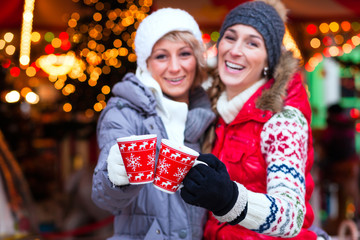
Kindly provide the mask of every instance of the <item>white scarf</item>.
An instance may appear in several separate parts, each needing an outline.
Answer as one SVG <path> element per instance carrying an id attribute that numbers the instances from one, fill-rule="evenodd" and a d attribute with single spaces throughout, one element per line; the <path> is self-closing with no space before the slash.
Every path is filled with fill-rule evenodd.
<path id="1" fill-rule="evenodd" d="M 217 110 L 224 121 L 228 124 L 232 122 L 240 111 L 247 100 L 267 81 L 265 79 L 261 79 L 248 88 L 242 92 L 240 93 L 229 101 L 228 100 L 227 95 L 225 90 L 220 96 L 217 103 Z"/>
<path id="2" fill-rule="evenodd" d="M 137 78 L 146 86 L 151 90 L 155 97 L 157 103 L 156 110 L 163 122 L 169 139 L 179 144 L 184 144 L 184 137 L 185 125 L 187 117 L 188 111 L 188 107 L 187 103 L 174 101 L 164 96 L 160 87 L 158 83 L 151 75 L 148 71 L 143 71 L 137 68 L 136 73 Z"/>

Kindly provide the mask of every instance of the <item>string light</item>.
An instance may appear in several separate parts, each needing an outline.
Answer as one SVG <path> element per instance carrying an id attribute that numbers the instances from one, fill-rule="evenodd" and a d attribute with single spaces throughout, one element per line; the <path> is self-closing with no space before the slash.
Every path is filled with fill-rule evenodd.
<path id="1" fill-rule="evenodd" d="M 319 24 L 318 26 L 312 23 L 308 24 L 306 27 L 306 31 L 310 36 L 309 40 L 309 44 L 314 51 L 317 52 L 313 54 L 313 57 L 310 56 L 308 60 L 305 64 L 305 70 L 310 72 L 314 70 L 318 64 L 323 60 L 316 56 L 318 54 L 324 57 L 339 57 L 344 54 L 348 54 L 352 52 L 360 43 L 360 33 L 359 35 L 360 27 L 360 22 L 350 22 L 349 21 L 335 22 L 335 21 L 328 24 L 324 22 Z M 319 29 L 319 32 L 316 30 Z"/>
<path id="2" fill-rule="evenodd" d="M 20 52 L 19 59 L 20 65 L 25 66 L 29 65 L 30 59 L 31 38 L 31 37 L 33 18 L 33 13 L 35 2 L 35 0 L 25 0 L 24 7 L 23 17 L 23 21 L 21 33 Z"/>

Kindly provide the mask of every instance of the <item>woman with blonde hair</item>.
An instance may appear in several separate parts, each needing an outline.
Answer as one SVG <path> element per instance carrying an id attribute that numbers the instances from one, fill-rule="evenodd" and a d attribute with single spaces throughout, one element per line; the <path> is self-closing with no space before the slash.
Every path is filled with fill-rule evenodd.
<path id="1" fill-rule="evenodd" d="M 115 215 L 114 228 L 114 235 L 111 239 L 148 239 L 152 240 L 161 239 L 202 239 L 204 226 L 207 216 L 205 209 L 187 204 L 182 200 L 179 192 L 168 194 L 158 190 L 150 184 L 130 185 L 126 173 L 116 140 L 117 138 L 134 135 L 157 134 L 157 148 L 160 148 L 161 138 L 166 138 L 178 144 L 183 144 L 199 152 L 204 132 L 215 118 L 215 114 L 211 110 L 211 104 L 205 92 L 200 85 L 206 76 L 206 67 L 201 32 L 193 17 L 181 9 L 164 8 L 156 11 L 151 14 L 142 21 L 137 31 L 135 41 L 135 48 L 138 66 L 136 74 L 129 73 L 118 83 L 114 86 L 112 91 L 114 96 L 109 100 L 98 121 L 97 136 L 101 152 L 94 172 L 92 198 L 95 203 Z"/>

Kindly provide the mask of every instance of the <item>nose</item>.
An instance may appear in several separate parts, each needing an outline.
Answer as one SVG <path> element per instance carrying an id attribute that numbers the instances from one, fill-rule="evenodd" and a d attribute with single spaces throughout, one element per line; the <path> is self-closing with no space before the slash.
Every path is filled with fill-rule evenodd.
<path id="1" fill-rule="evenodd" d="M 242 56 L 243 54 L 243 47 L 244 47 L 241 41 L 237 41 L 234 46 L 230 51 L 231 55 L 236 56 Z"/>
<path id="2" fill-rule="evenodd" d="M 174 56 L 172 57 L 171 58 L 169 64 L 169 71 L 174 73 L 179 71 L 181 67 L 180 66 L 180 62 L 178 58 L 179 57 Z"/>

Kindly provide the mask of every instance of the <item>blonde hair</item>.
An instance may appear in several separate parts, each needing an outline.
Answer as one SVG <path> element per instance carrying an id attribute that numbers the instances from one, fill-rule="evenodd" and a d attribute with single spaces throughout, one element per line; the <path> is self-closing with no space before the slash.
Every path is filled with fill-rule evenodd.
<path id="1" fill-rule="evenodd" d="M 198 86 L 203 82 L 204 82 L 207 76 L 207 66 L 205 56 L 205 49 L 202 43 L 200 43 L 198 39 L 191 33 L 186 31 L 172 31 L 163 36 L 161 39 L 163 39 L 171 41 L 182 41 L 190 45 L 194 53 L 194 55 L 196 59 L 196 70 L 195 79 L 192 86 L 192 89 Z"/>

